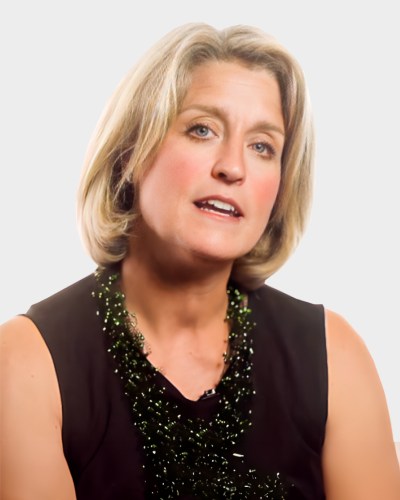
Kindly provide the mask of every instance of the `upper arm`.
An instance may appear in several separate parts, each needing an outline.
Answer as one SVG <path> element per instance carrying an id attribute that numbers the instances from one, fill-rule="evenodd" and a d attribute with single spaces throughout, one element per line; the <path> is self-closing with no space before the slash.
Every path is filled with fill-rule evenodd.
<path id="1" fill-rule="evenodd" d="M 323 455 L 323 466 L 327 500 L 400 500 L 400 469 L 397 460 L 385 397 L 376 369 L 369 353 L 362 340 L 341 317 L 327 310 L 326 320 L 329 384 L 328 417 Z"/>
<path id="2" fill-rule="evenodd" d="M 0 327 L 0 399 L 1 467 L 0 471 L 1 481 L 0 497 L 5 500 L 71 500 L 75 498 L 73 482 L 64 456 L 61 435 L 61 403 L 56 374 L 50 354 L 41 336 L 31 321 L 24 317 L 18 317 Z"/>

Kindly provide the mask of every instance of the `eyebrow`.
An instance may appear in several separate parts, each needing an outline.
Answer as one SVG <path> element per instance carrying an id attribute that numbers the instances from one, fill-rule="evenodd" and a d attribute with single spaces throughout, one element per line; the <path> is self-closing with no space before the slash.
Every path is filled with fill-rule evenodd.
<path id="1" fill-rule="evenodd" d="M 226 122 L 226 114 L 223 109 L 215 106 L 212 106 L 196 104 L 196 105 L 186 107 L 181 110 L 180 113 L 183 113 L 187 111 L 192 111 L 198 110 L 215 116 L 222 121 Z M 260 130 L 273 131 L 285 137 L 284 131 L 279 127 L 269 122 L 269 121 L 262 120 L 257 122 L 252 128 L 252 130 Z"/>

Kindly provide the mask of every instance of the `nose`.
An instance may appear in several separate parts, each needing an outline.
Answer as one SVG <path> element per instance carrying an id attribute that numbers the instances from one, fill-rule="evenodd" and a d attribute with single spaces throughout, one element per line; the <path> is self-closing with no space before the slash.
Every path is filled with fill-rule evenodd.
<path id="1" fill-rule="evenodd" d="M 245 174 L 246 170 L 242 146 L 232 144 L 232 142 L 228 142 L 221 146 L 218 156 L 212 168 L 212 176 L 228 184 L 241 183 L 245 180 Z"/>

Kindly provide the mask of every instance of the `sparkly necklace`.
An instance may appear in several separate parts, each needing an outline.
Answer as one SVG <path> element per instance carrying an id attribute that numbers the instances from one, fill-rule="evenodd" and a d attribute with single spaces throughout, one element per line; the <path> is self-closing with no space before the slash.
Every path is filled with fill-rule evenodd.
<path id="1" fill-rule="evenodd" d="M 98 313 L 103 324 L 103 330 L 109 337 L 109 352 L 117 365 L 115 371 L 119 376 L 130 405 L 134 423 L 140 433 L 145 457 L 144 467 L 147 499 L 175 499 L 186 494 L 195 498 L 228 499 L 266 498 L 273 500 L 286 500 L 286 488 L 278 474 L 260 477 L 254 469 L 244 470 L 244 456 L 235 452 L 235 447 L 241 436 L 250 426 L 250 401 L 254 393 L 251 377 L 252 367 L 252 344 L 249 333 L 255 324 L 249 319 L 250 310 L 244 303 L 244 296 L 235 288 L 228 286 L 228 308 L 226 318 L 233 324 L 229 336 L 230 349 L 227 358 L 229 367 L 217 387 L 219 395 L 218 408 L 211 420 L 186 417 L 179 405 L 166 398 L 165 389 L 160 383 L 158 371 L 144 356 L 140 337 L 131 334 L 129 323 L 129 314 L 124 305 L 124 295 L 118 288 L 119 273 L 107 269 L 96 271 L 97 288 L 93 293 L 98 302 Z"/>

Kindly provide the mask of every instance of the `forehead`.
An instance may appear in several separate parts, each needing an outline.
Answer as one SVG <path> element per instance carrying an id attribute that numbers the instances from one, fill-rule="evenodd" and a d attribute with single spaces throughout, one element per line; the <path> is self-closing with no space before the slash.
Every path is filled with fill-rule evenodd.
<path id="1" fill-rule="evenodd" d="M 211 61 L 198 66 L 192 71 L 190 83 L 181 106 L 181 111 L 196 105 L 208 105 L 217 106 L 228 111 L 233 115 L 269 115 L 279 122 L 283 126 L 281 96 L 278 81 L 272 73 L 263 68 L 249 68 L 237 62 L 229 62 Z"/>
<path id="2" fill-rule="evenodd" d="M 236 82 L 238 85 L 247 86 L 263 87 L 265 84 L 275 86 L 279 90 L 278 82 L 274 74 L 266 69 L 261 67 L 249 67 L 239 62 L 232 61 L 228 62 L 224 61 L 209 61 L 195 67 L 191 72 L 190 82 L 187 90 L 187 94 L 191 91 L 212 86 L 216 87 L 223 86 L 226 81 Z"/>

